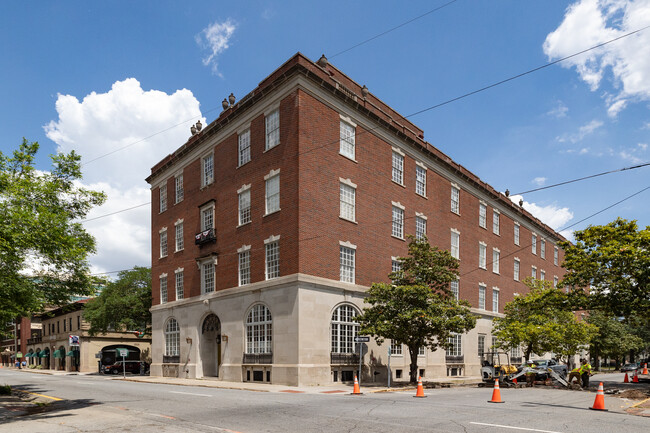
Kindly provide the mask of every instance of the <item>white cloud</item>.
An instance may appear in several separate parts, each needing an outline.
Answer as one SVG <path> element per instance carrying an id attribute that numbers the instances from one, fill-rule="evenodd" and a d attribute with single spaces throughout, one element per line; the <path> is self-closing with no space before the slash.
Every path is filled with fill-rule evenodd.
<path id="1" fill-rule="evenodd" d="M 80 101 L 73 95 L 59 95 L 56 102 L 56 109 L 59 117 L 44 127 L 47 136 L 57 144 L 60 152 L 75 151 L 82 155 L 83 184 L 91 188 L 105 191 L 109 197 L 102 207 L 92 210 L 88 217 L 91 218 L 150 202 L 150 188 L 144 180 L 149 174 L 152 166 L 184 143 L 190 135 L 189 126 L 199 119 L 205 124 L 205 119 L 201 117 L 199 103 L 190 90 L 182 89 L 170 94 L 155 90 L 144 91 L 136 79 L 131 78 L 114 83 L 107 93 L 92 92 Z M 85 227 L 97 240 L 98 253 L 90 259 L 94 270 L 100 272 L 132 268 L 133 265 L 148 265 L 150 261 L 150 205 L 85 223 Z M 86 162 L 133 143 L 137 143 L 93 162 Z"/>
<path id="2" fill-rule="evenodd" d="M 558 101 L 557 106 L 551 110 L 547 112 L 547 115 L 558 118 L 562 118 L 566 117 L 569 110 L 567 106 L 561 101 Z"/>
<path id="3" fill-rule="evenodd" d="M 195 38 L 196 42 L 203 48 L 209 50 L 209 54 L 201 60 L 205 66 L 212 65 L 212 70 L 214 74 L 221 76 L 218 67 L 217 57 L 229 47 L 229 41 L 237 27 L 236 22 L 229 18 L 222 23 L 216 22 L 211 24 L 200 32 Z"/>
<path id="4" fill-rule="evenodd" d="M 566 207 L 561 208 L 553 204 L 545 206 L 541 206 L 534 203 L 524 201 L 523 207 L 529 212 L 546 224 L 556 230 L 557 230 L 563 227 L 573 218 L 574 214 Z M 520 195 L 514 195 L 509 197 L 513 202 L 518 204 L 523 197 Z"/>
<path id="5" fill-rule="evenodd" d="M 552 60 L 567 56 L 650 25 L 650 0 L 580 0 L 568 7 L 562 23 L 552 32 L 548 34 L 543 46 L 545 54 Z M 575 67 L 581 79 L 587 83 L 593 92 L 598 89 L 606 73 L 611 72 L 616 95 L 607 98 L 608 114 L 614 117 L 626 106 L 629 100 L 650 100 L 650 32 L 644 31 L 562 62 L 563 67 Z"/>
<path id="6" fill-rule="evenodd" d="M 577 143 L 583 140 L 587 136 L 592 134 L 599 128 L 603 125 L 602 121 L 594 119 L 588 123 L 580 127 L 577 132 L 564 134 L 556 138 L 559 142 L 563 143 L 566 142 Z"/>
<path id="7" fill-rule="evenodd" d="M 637 145 L 628 149 L 625 149 L 619 152 L 618 155 L 620 157 L 624 160 L 629 161 L 634 164 L 639 164 L 644 162 L 648 159 L 643 155 L 647 150 L 649 146 L 645 143 L 638 143 Z"/>
<path id="8" fill-rule="evenodd" d="M 532 180 L 532 181 L 535 185 L 542 186 L 546 183 L 547 178 L 545 177 L 537 177 Z"/>

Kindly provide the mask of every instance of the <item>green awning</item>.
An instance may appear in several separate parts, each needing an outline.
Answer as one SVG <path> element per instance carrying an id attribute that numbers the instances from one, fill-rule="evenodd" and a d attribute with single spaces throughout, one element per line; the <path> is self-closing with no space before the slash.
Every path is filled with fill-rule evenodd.
<path id="1" fill-rule="evenodd" d="M 33 357 L 33 354 L 32 353 L 28 353 L 24 356 L 27 358 L 29 358 Z"/>
<path id="2" fill-rule="evenodd" d="M 53 357 L 56 358 L 61 358 L 62 356 L 62 354 L 60 350 L 55 350 L 53 353 Z"/>
<path id="3" fill-rule="evenodd" d="M 40 352 L 39 353 L 39 357 L 41 358 L 45 358 L 49 356 L 49 353 L 44 351 Z"/>
<path id="4" fill-rule="evenodd" d="M 75 355 L 74 356 L 74 351 L 70 350 L 71 351 L 67 352 L 66 356 L 70 357 L 74 357 Z"/>

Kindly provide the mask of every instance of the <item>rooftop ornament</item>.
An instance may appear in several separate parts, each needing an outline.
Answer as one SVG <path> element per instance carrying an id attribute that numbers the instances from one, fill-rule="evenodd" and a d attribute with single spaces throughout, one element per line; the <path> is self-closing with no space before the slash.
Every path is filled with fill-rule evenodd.
<path id="1" fill-rule="evenodd" d="M 317 60 L 317 64 L 321 67 L 324 68 L 328 65 L 328 61 L 324 54 L 322 54 L 322 55 L 318 61 Z"/>

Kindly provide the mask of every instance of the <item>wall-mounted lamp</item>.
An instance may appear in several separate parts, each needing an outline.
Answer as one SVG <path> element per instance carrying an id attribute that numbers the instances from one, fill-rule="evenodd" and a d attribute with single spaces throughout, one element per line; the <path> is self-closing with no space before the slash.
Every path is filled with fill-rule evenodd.
<path id="1" fill-rule="evenodd" d="M 221 339 L 223 342 L 227 342 L 228 341 L 228 337 L 227 335 L 223 335 L 222 334 Z"/>
<path id="2" fill-rule="evenodd" d="M 188 337 L 187 336 L 186 341 L 188 344 L 192 344 L 192 338 Z"/>

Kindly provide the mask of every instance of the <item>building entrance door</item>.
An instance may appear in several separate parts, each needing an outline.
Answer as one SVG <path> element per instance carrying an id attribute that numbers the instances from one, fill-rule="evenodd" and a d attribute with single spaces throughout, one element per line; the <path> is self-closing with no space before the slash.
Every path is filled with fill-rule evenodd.
<path id="1" fill-rule="evenodd" d="M 214 314 L 210 314 L 204 321 L 202 326 L 201 343 L 201 354 L 203 373 L 204 377 L 219 377 L 219 367 L 221 363 L 221 327 L 219 318 Z"/>

